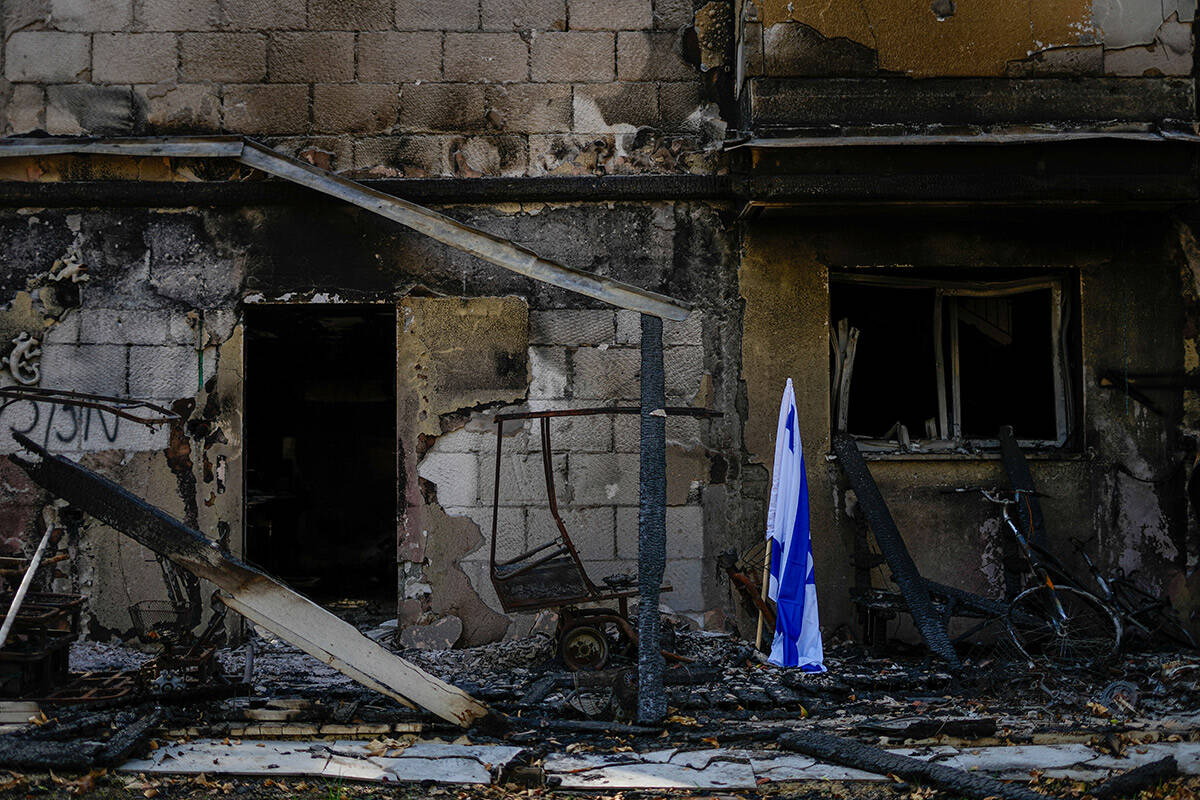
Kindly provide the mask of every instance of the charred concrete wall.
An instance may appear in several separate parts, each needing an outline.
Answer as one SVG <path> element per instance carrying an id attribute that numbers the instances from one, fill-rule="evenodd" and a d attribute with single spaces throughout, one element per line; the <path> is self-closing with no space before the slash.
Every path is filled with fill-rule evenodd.
<path id="1" fill-rule="evenodd" d="M 1042 501 L 1053 551 L 1068 560 L 1072 555 L 1067 537 L 1098 535 L 1093 547 L 1103 565 L 1134 572 L 1156 590 L 1171 590 L 1181 610 L 1194 603 L 1183 585 L 1198 556 L 1193 535 L 1188 536 L 1183 495 L 1190 457 L 1178 427 L 1183 401 L 1178 390 L 1155 395 L 1163 414 L 1157 415 L 1123 393 L 1098 387 L 1098 374 L 1105 369 L 1170 373 L 1182 369 L 1184 352 L 1174 339 L 1182 321 L 1179 270 L 1190 268 L 1181 253 L 1180 228 L 1167 218 L 1105 218 L 1104 225 L 1073 227 L 1069 219 L 1016 217 L 988 222 L 948 214 L 937 220 L 862 217 L 840 223 L 781 220 L 756 224 L 747 231 L 739 279 L 746 304 L 742 363 L 748 398 L 746 448 L 760 464 L 770 465 L 779 391 L 787 377 L 795 378 L 812 502 L 813 539 L 823 618 L 835 624 L 851 619 L 847 588 L 853 581 L 854 538 L 861 522 L 853 517 L 853 496 L 830 453 L 829 272 L 884 266 L 912 274 L 936 268 L 978 278 L 1001 267 L 1037 274 L 1057 268 L 1078 272 L 1082 362 L 1074 364 L 1083 401 L 1074 424 L 1081 436 L 1076 445 L 1030 455 L 1031 469 L 1039 489 L 1050 495 Z M 872 472 L 921 571 L 933 579 L 998 596 L 1003 592 L 998 513 L 975 495 L 943 496 L 941 489 L 972 485 L 1008 485 L 996 455 L 869 455 Z"/>
<path id="2" fill-rule="evenodd" d="M 309 206 L 225 209 L 5 210 L 0 218 L 8 248 L 1 324 L 9 341 L 25 330 L 42 352 L 21 363 L 40 369 L 39 384 L 150 399 L 181 411 L 184 423 L 151 434 L 112 420 L 13 406 L 1 420 L 102 472 L 238 551 L 242 536 L 243 310 L 245 303 L 389 303 L 398 306 L 397 361 L 399 504 L 396 551 L 403 617 L 411 623 L 453 614 L 464 622 L 464 645 L 503 636 L 511 621 L 500 614 L 485 571 L 494 453 L 493 410 L 601 404 L 638 396 L 636 319 L 493 267 L 353 209 L 323 203 Z M 727 416 L 707 423 L 671 422 L 670 567 L 677 610 L 701 612 L 722 601 L 720 590 L 705 580 L 711 532 L 731 526 L 724 496 L 739 496 L 740 424 L 736 408 L 740 320 L 729 238 L 720 206 L 683 202 L 452 207 L 448 213 L 556 258 L 670 293 L 700 299 L 695 315 L 667 332 L 668 387 L 673 402 L 715 407 Z M 555 439 L 561 505 L 593 576 L 636 570 L 637 420 L 599 417 L 561 426 Z M 112 531 L 93 525 L 78 542 L 79 556 L 61 579 L 87 595 L 94 634 L 129 631 L 128 604 L 163 595 L 163 584 L 151 556 Z M 519 547 L 550 531 L 540 465 L 527 430 L 515 424 L 506 440 L 501 515 L 502 547 Z M 11 551 L 36 538 L 44 496 L 6 467 L 0 507 L 14 532 Z M 62 289 L 47 274 L 66 253 L 86 267 L 86 280 Z"/>
<path id="3" fill-rule="evenodd" d="M 448 0 L 357 0 L 353 2 L 286 0 L 210 0 L 182 4 L 167 0 L 15 0 L 4 4 L 3 78 L 0 82 L 0 130 L 11 135 L 41 129 L 53 134 L 110 135 L 225 132 L 253 135 L 323 166 L 378 175 L 523 175 L 653 171 L 709 171 L 712 167 L 711 145 L 724 131 L 694 60 L 684 57 L 684 37 L 693 20 L 692 0 Z"/>

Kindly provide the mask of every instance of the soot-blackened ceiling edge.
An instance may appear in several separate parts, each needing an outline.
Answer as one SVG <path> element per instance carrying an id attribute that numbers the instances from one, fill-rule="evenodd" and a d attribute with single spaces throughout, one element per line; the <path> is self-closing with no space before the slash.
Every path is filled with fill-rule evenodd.
<path id="1" fill-rule="evenodd" d="M 217 137 L 165 137 L 110 139 L 59 137 L 0 140 L 0 157 L 33 157 L 55 155 L 116 155 L 136 157 L 231 158 L 261 171 L 342 200 L 403 225 L 440 242 L 527 277 L 609 303 L 615 306 L 664 319 L 682 321 L 691 309 L 688 304 L 645 289 L 553 262 L 511 241 L 459 222 L 445 215 L 279 153 L 242 136 Z"/>

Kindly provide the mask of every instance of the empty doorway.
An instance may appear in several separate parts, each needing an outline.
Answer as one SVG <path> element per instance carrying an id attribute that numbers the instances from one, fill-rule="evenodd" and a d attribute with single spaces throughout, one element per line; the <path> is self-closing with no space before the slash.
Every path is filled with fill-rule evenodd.
<path id="1" fill-rule="evenodd" d="M 246 309 L 245 402 L 245 434 L 247 526 L 246 555 L 249 561 L 352 621 L 395 616 L 396 582 L 395 307 L 380 305 L 254 305 Z"/>

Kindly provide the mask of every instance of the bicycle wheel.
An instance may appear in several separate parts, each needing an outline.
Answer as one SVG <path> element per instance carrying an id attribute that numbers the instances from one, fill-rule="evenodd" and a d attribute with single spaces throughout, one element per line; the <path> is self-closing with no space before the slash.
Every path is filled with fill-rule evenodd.
<path id="1" fill-rule="evenodd" d="M 1170 644 L 1196 650 L 1197 644 L 1187 626 L 1181 621 L 1168 601 L 1150 594 L 1124 578 L 1117 578 L 1110 581 L 1115 606 L 1122 615 L 1136 627 L 1143 629 L 1148 645 Z"/>
<path id="2" fill-rule="evenodd" d="M 1117 615 L 1093 595 L 1074 588 L 1038 586 L 1024 591 L 1013 600 L 1006 615 L 1006 625 L 1015 645 L 1030 660 L 1043 659 L 1058 667 L 1094 666 L 1113 656 L 1120 645 L 1122 628 Z M 1058 605 L 1063 611 L 1062 619 L 1058 618 Z"/>

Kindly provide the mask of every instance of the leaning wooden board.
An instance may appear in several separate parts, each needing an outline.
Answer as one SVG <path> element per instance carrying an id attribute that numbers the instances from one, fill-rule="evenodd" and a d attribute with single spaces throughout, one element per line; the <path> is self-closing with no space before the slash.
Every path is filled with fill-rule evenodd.
<path id="1" fill-rule="evenodd" d="M 380 646 L 347 623 L 263 573 L 222 551 L 207 537 L 107 479 L 71 461 L 50 453 L 23 435 L 14 433 L 15 440 L 40 458 L 34 461 L 13 455 L 9 458 L 45 489 L 224 591 L 223 602 L 249 619 L 367 687 L 405 703 L 414 703 L 442 718 L 465 727 L 488 713 L 488 708 L 463 691 L 431 675 Z"/>

